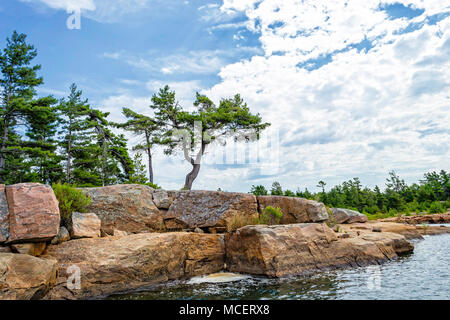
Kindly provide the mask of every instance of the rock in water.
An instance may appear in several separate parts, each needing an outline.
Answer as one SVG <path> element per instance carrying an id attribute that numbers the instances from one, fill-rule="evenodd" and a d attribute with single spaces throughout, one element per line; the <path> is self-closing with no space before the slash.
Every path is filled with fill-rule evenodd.
<path id="1" fill-rule="evenodd" d="M 6 187 L 6 197 L 8 202 L 9 212 L 9 231 L 10 235 L 8 242 L 12 243 L 17 242 L 41 242 L 50 240 L 57 235 L 60 223 L 60 218 L 58 202 L 51 187 L 37 183 L 24 183 L 22 184 L 11 185 Z"/>
<path id="2" fill-rule="evenodd" d="M 95 213 L 101 219 L 102 225 L 102 231 L 112 236 L 114 229 L 125 231 L 130 233 L 151 232 L 158 231 L 163 229 L 163 219 L 161 213 L 152 201 L 152 195 L 155 189 L 142 185 L 117 185 L 97 188 L 85 188 L 81 189 L 85 195 L 91 197 L 92 203 L 87 207 L 87 211 Z"/>
<path id="3" fill-rule="evenodd" d="M 0 243 L 3 243 L 7 241 L 9 237 L 9 219 L 8 208 L 8 204 L 6 199 L 5 186 L 4 184 L 0 184 Z"/>
<path id="4" fill-rule="evenodd" d="M 342 224 L 363 223 L 367 222 L 368 220 L 367 216 L 356 211 L 347 209 L 335 208 L 331 208 L 332 212 L 337 223 Z"/>
<path id="5" fill-rule="evenodd" d="M 219 272 L 224 268 L 224 250 L 223 235 L 184 233 L 158 233 L 136 234 L 118 238 L 114 237 L 74 240 L 55 246 L 49 246 L 46 253 L 45 258 L 58 259 L 58 278 L 55 286 L 48 294 L 47 299 L 59 299 L 63 298 L 78 299 L 100 296 L 122 291 L 131 290 L 154 283 Z M 70 266 L 80 267 L 81 285 L 80 290 L 67 288 L 67 278 L 73 274 L 67 271 Z"/>
<path id="6" fill-rule="evenodd" d="M 279 207 L 283 213 L 283 216 L 280 221 L 280 224 L 304 223 L 309 222 L 320 222 L 328 219 L 328 213 L 324 204 L 316 201 L 293 197 L 277 196 L 258 196 L 258 201 L 261 213 L 267 206 Z"/>
<path id="7" fill-rule="evenodd" d="M 57 267 L 57 261 L 52 259 L 40 259 L 29 255 L 5 253 L 0 253 L 0 300 L 19 300 L 40 299 L 47 293 L 51 286 L 55 283 Z"/>
<path id="8" fill-rule="evenodd" d="M 397 254 L 412 251 L 414 247 L 403 236 L 395 234 L 379 234 L 361 231 L 362 235 L 339 240 L 334 231 L 324 224 L 315 224 L 300 224 L 269 226 L 246 226 L 232 233 L 226 235 L 225 239 L 227 251 L 226 256 L 226 263 L 228 271 L 277 277 L 300 274 L 311 271 L 332 267 L 355 266 L 362 266 L 370 264 L 377 264 L 388 259 L 396 258 Z"/>
<path id="9" fill-rule="evenodd" d="M 56 237 L 52 239 L 51 244 L 55 245 L 70 240 L 70 235 L 68 230 L 63 226 L 61 227 L 60 227 L 59 231 Z"/>
<path id="10" fill-rule="evenodd" d="M 101 225 L 101 221 L 96 214 L 92 213 L 82 213 L 74 212 L 71 219 L 71 223 L 69 227 L 70 236 L 74 239 L 85 238 L 93 238 L 100 237 L 101 233 L 100 231 Z"/>

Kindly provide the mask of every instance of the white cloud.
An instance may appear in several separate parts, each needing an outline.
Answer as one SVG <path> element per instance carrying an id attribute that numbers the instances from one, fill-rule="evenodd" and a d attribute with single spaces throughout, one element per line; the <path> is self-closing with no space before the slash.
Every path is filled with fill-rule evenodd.
<path id="1" fill-rule="evenodd" d="M 251 22 L 258 24 L 264 55 L 222 67 L 220 74 L 222 81 L 206 92 L 214 99 L 240 92 L 253 110 L 260 112 L 264 118 L 280 129 L 282 140 L 281 168 L 285 171 L 278 177 L 261 178 L 254 181 L 268 184 L 276 178 L 289 187 L 312 186 L 322 177 L 329 177 L 331 185 L 360 174 L 366 184 L 383 184 L 388 170 L 395 169 L 406 177 L 417 178 L 427 170 L 449 169 L 450 146 L 450 99 L 449 95 L 450 81 L 450 16 L 435 25 L 424 25 L 414 32 L 402 33 L 411 21 L 422 22 L 430 15 L 448 11 L 448 6 L 441 1 L 403 1 L 425 10 L 422 15 L 413 19 L 389 19 L 386 12 L 379 10 L 380 5 L 393 1 L 282 1 L 267 0 L 263 1 L 225 0 L 222 10 L 244 11 Z M 311 71 L 297 65 L 331 53 L 328 63 Z M 368 52 L 349 46 L 365 40 L 371 41 L 374 46 Z M 244 170 L 236 169 L 243 175 L 240 181 L 250 178 Z M 236 186 L 231 176 L 222 183 Z M 274 54 L 281 51 L 285 54 Z"/>

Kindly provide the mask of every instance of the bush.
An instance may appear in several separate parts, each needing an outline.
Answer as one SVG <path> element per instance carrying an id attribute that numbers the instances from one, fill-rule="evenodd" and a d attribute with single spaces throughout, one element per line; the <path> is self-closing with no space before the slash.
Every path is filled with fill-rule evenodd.
<path id="1" fill-rule="evenodd" d="M 269 206 L 264 209 L 263 213 L 259 216 L 259 220 L 258 223 L 261 224 L 265 224 L 269 225 L 274 224 L 279 224 L 280 221 L 283 215 L 283 214 L 280 208 L 275 208 L 271 206 Z"/>
<path id="2" fill-rule="evenodd" d="M 429 208 L 429 213 L 444 213 L 446 210 L 442 204 L 438 201 L 432 202 Z"/>
<path id="3" fill-rule="evenodd" d="M 53 184 L 52 188 L 59 203 L 59 207 L 61 219 L 61 224 L 67 226 L 70 221 L 73 212 L 86 212 L 86 207 L 91 203 L 91 199 L 83 194 L 81 190 L 78 189 L 71 185 L 58 183 L 59 184 Z"/>

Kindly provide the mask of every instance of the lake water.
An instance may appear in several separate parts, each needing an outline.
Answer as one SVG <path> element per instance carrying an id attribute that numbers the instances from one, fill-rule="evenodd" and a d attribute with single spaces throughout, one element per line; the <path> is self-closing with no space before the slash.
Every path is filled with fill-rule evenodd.
<path id="1" fill-rule="evenodd" d="M 112 296 L 108 299 L 143 300 L 174 300 L 185 299 L 189 300 L 238 299 L 287 299 L 291 300 L 302 299 L 366 299 L 370 300 L 379 299 L 450 299 L 450 234 L 432 236 L 425 236 L 423 240 L 413 241 L 415 246 L 414 253 L 402 257 L 379 266 L 374 266 L 321 272 L 308 275 L 276 279 L 271 279 L 246 275 L 232 275 L 226 274 L 208 278 L 201 277 L 182 282 L 178 281 L 152 287 L 144 291 L 131 294 Z"/>

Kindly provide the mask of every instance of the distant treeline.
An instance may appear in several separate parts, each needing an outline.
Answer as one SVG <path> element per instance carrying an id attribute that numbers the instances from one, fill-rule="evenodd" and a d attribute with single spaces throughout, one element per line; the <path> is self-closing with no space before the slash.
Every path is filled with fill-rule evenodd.
<path id="1" fill-rule="evenodd" d="M 445 212 L 450 206 L 450 174 L 443 169 L 439 173 L 435 172 L 426 173 L 420 181 L 411 185 L 407 185 L 394 171 L 390 172 L 385 185 L 386 187 L 383 192 L 377 185 L 373 190 L 367 187 L 363 187 L 359 178 L 354 178 L 339 185 L 333 187 L 328 191 L 325 190 L 326 183 L 320 180 L 316 186 L 322 190 L 316 193 L 310 192 L 307 188 L 303 191 L 299 189 L 295 192 L 283 189 L 279 182 L 274 182 L 269 192 L 263 185 L 252 186 L 250 193 L 257 195 L 280 195 L 317 200 L 324 203 L 329 207 L 333 207 L 353 209 L 366 214 L 370 217 L 376 218 L 384 216 L 393 216 L 399 214 L 404 214 L 408 215 L 413 212 L 418 213 L 422 212 L 435 213 Z"/>

